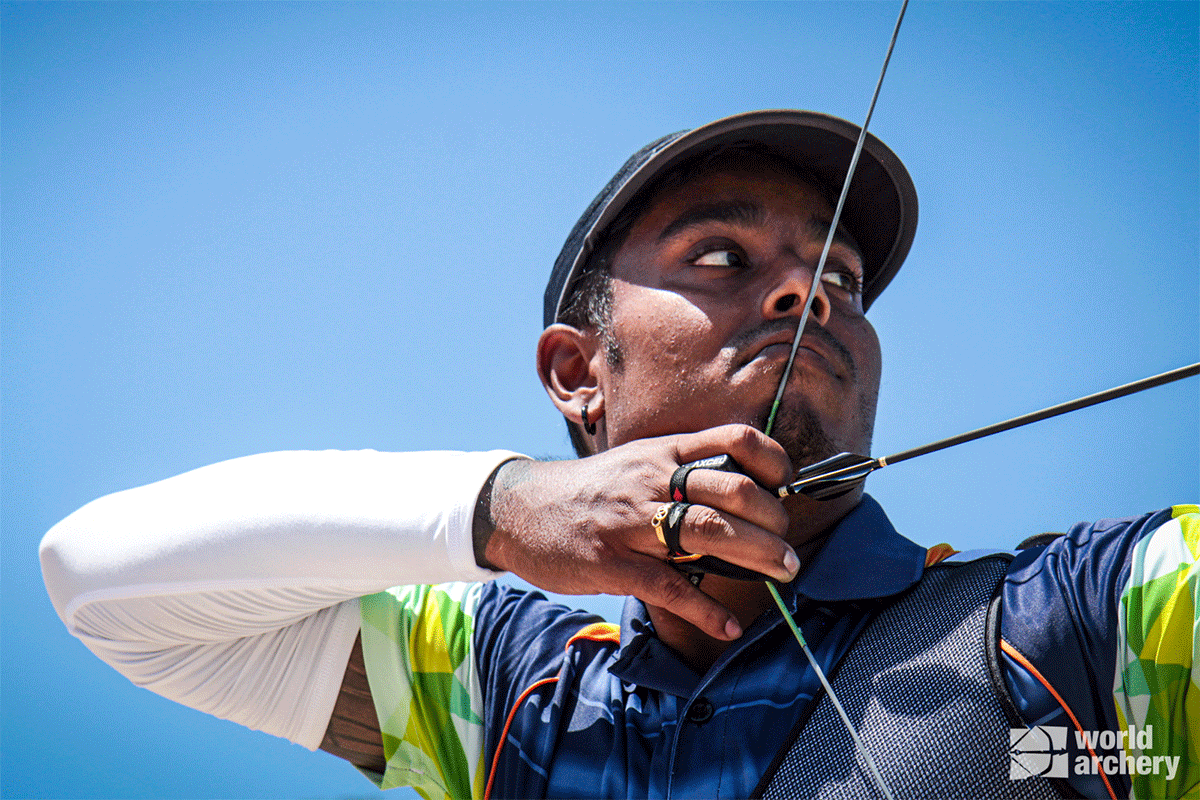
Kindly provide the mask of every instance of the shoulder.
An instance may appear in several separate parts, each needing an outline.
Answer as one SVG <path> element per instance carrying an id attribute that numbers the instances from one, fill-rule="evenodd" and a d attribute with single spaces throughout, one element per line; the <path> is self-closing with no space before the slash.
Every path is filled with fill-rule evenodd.
<path id="1" fill-rule="evenodd" d="M 1144 560 L 1148 552 L 1156 552 L 1168 541 L 1184 543 L 1183 532 L 1185 527 L 1191 531 L 1192 550 L 1195 549 L 1197 506 L 1180 505 L 1137 516 L 1076 524 L 1060 536 L 1035 537 L 1015 556 L 1006 581 L 1010 593 L 1015 592 L 1029 603 L 1054 603 L 1078 606 L 1081 612 L 1086 605 L 1104 604 L 1107 608 L 1120 594 L 1137 562 Z"/>
<path id="2" fill-rule="evenodd" d="M 1155 738 L 1165 741 L 1188 730 L 1185 695 L 1187 682 L 1174 679 L 1190 670 L 1196 620 L 1191 597 L 1197 592 L 1197 554 L 1200 550 L 1200 509 L 1194 506 L 1177 506 L 1137 516 L 1074 525 L 1065 534 L 1039 537 L 1016 555 L 1002 587 L 1001 649 L 1006 689 L 1020 717 L 1031 724 L 1053 724 L 1083 732 L 1155 727 Z M 1079 773 L 1072 773 L 1072 785 L 1089 792 L 1103 792 L 1110 781 L 1128 793 L 1127 778 Z M 1152 718 L 1146 712 L 1165 709 L 1166 718 Z M 1151 796 L 1168 794 L 1159 787 Z"/>
<path id="3" fill-rule="evenodd" d="M 615 630 L 596 615 L 553 602 L 540 592 L 512 586 L 500 581 L 485 583 L 455 583 L 396 587 L 361 599 L 363 626 L 384 635 L 404 650 L 435 650 L 456 656 L 453 661 L 458 663 L 471 651 L 481 668 L 559 660 L 568 642 L 606 639 L 597 632 Z"/>
<path id="4" fill-rule="evenodd" d="M 604 661 L 603 649 L 615 646 L 614 628 L 593 615 L 551 602 L 541 594 L 496 582 L 398 586 L 362 599 L 362 647 L 371 695 L 380 719 L 387 769 L 378 781 L 382 787 L 410 785 L 437 790 L 426 796 L 480 796 L 483 787 L 484 753 L 493 751 L 506 717 L 522 695 L 545 678 L 562 672 L 568 644 L 573 652 L 595 650 L 588 662 Z"/>
<path id="5" fill-rule="evenodd" d="M 1000 633 L 1006 647 L 1040 670 L 1044 679 L 1056 687 L 1079 686 L 1107 694 L 1113 685 L 1131 586 L 1143 585 L 1154 576 L 1177 570 L 1184 561 L 1195 563 L 1197 507 L 1177 506 L 1138 516 L 1077 524 L 1061 535 L 1038 541 L 1016 554 L 1001 588 L 1002 611 Z"/>

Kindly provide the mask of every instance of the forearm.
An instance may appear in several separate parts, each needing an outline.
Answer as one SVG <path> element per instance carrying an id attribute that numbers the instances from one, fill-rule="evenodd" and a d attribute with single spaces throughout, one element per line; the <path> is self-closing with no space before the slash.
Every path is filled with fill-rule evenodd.
<path id="1" fill-rule="evenodd" d="M 471 543 L 472 516 L 480 486 L 498 463 L 514 455 L 507 453 L 396 453 L 327 451 L 272 453 L 231 460 L 94 501 L 56 525 L 42 540 L 41 557 L 46 586 L 60 615 L 71 630 L 85 633 L 86 607 L 99 602 L 109 607 L 123 599 L 241 590 L 261 594 L 270 609 L 263 624 L 272 629 L 312 602 L 322 607 L 394 585 L 480 579 L 491 575 L 476 566 Z M 184 641 L 207 641 L 209 634 L 184 624 L 167 633 Z M 273 589 L 317 589 L 315 596 L 266 599 Z M 256 625 L 252 620 L 234 622 L 243 635 Z M 228 638 L 225 631 L 213 632 L 218 639 Z"/>
<path id="2" fill-rule="evenodd" d="M 529 479 L 533 462 L 523 459 L 514 459 L 500 464 L 492 472 L 479 493 L 475 508 L 472 538 L 474 557 L 477 565 L 490 569 L 499 569 L 488 555 L 488 546 L 497 529 L 497 517 L 503 520 L 514 504 L 512 493 L 515 488 Z"/>
<path id="3" fill-rule="evenodd" d="M 48 591 L 67 627 L 100 657 L 136 683 L 187 705 L 316 747 L 358 627 L 357 598 L 395 585 L 485 579 L 493 574 L 475 565 L 471 539 L 472 518 L 481 483 L 508 454 L 276 452 L 229 461 L 95 501 L 54 527 L 41 542 L 42 567 Z"/>

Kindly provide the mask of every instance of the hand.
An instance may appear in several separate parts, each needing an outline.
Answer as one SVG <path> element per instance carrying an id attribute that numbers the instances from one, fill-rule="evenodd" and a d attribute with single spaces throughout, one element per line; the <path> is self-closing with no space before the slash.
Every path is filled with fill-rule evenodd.
<path id="1" fill-rule="evenodd" d="M 655 511 L 669 500 L 670 475 L 682 464 L 724 453 L 733 456 L 748 474 L 697 469 L 689 475 L 687 490 L 691 504 L 680 531 L 680 545 L 690 552 L 709 555 L 790 582 L 800 565 L 794 551 L 782 538 L 788 527 L 788 515 L 779 499 L 761 486 L 781 486 L 792 474 L 790 460 L 779 443 L 746 425 L 727 425 L 700 432 L 634 441 L 582 460 L 549 462 L 509 461 L 494 474 L 489 496 L 480 499 L 491 504 L 485 525 L 477 524 L 476 557 L 482 565 L 511 571 L 538 587 L 558 593 L 634 595 L 645 602 L 667 609 L 715 638 L 730 640 L 742 635 L 733 613 L 690 584 L 686 577 L 664 561 L 667 552 L 650 523 Z"/>

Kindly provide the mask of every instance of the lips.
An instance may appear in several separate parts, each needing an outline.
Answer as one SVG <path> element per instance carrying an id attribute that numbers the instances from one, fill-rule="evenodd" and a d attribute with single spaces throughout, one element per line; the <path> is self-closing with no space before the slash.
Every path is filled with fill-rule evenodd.
<path id="1" fill-rule="evenodd" d="M 821 340 L 821 334 L 830 335 L 819 328 L 810 328 L 802 338 L 796 354 L 796 361 L 806 360 L 820 367 L 839 379 L 843 378 L 844 370 L 839 359 L 834 354 L 832 348 L 827 348 Z M 790 355 L 795 331 L 774 333 L 763 338 L 750 347 L 750 355 L 746 363 L 759 359 L 772 360 L 776 359 L 785 360 Z"/>

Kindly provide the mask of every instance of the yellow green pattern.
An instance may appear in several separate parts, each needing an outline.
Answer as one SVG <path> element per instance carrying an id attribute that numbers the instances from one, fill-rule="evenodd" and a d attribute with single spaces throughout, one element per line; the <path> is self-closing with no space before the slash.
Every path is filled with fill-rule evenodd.
<path id="1" fill-rule="evenodd" d="M 1123 728 L 1152 729 L 1152 746 L 1144 751 L 1129 747 L 1127 756 L 1179 756 L 1178 769 L 1172 780 L 1164 774 L 1131 775 L 1134 798 L 1200 797 L 1200 735 L 1188 735 L 1200 729 L 1200 627 L 1197 611 L 1200 607 L 1200 506 L 1175 506 L 1171 520 L 1143 538 L 1134 550 L 1128 584 L 1123 588 L 1118 626 L 1118 641 L 1125 643 L 1118 651 L 1114 695 L 1118 717 Z"/>
<path id="2" fill-rule="evenodd" d="M 474 615 L 482 585 L 459 583 L 430 586 L 398 587 L 361 599 L 363 654 L 382 734 L 387 767 L 378 784 L 382 789 L 411 785 L 425 799 L 482 798 L 485 776 L 483 757 L 484 733 L 480 687 L 472 653 Z"/>

